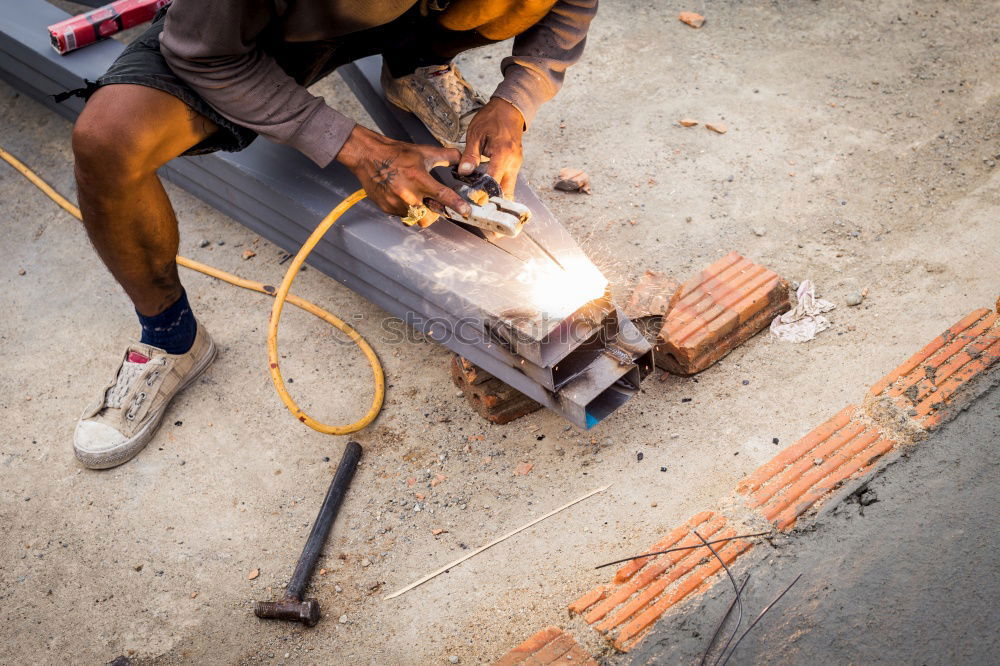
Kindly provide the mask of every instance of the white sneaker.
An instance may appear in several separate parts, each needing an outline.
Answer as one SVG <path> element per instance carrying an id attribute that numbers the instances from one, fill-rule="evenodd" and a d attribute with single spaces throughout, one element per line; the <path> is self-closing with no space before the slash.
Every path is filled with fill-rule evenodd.
<path id="1" fill-rule="evenodd" d="M 159 426 L 171 399 L 200 375 L 216 357 L 217 349 L 207 331 L 198 323 L 195 341 L 188 353 L 177 355 L 168 354 L 161 349 L 137 342 L 128 347 L 116 375 L 82 416 L 76 427 L 74 435 L 74 451 L 77 458 L 85 466 L 92 469 L 103 469 L 120 465 L 137 455 L 152 438 Z"/>

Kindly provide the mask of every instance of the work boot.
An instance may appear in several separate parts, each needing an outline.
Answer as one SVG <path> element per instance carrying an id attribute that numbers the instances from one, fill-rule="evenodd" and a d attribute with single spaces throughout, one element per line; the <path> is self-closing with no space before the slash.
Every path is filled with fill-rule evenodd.
<path id="1" fill-rule="evenodd" d="M 172 355 L 159 348 L 136 342 L 127 348 L 115 376 L 83 414 L 75 429 L 74 438 L 74 451 L 77 458 L 85 466 L 92 469 L 103 469 L 120 465 L 137 455 L 149 442 L 157 430 L 171 399 L 199 376 L 216 357 L 216 346 L 206 330 L 199 323 L 195 340 L 190 350 L 185 354 Z"/>
<path id="2" fill-rule="evenodd" d="M 412 74 L 397 78 L 392 77 L 387 68 L 383 65 L 381 83 L 387 99 L 401 109 L 414 113 L 425 125 L 439 142 L 448 147 L 464 142 L 466 131 L 475 113 L 487 103 L 488 99 L 474 89 L 463 77 L 454 64 L 419 67 Z"/>

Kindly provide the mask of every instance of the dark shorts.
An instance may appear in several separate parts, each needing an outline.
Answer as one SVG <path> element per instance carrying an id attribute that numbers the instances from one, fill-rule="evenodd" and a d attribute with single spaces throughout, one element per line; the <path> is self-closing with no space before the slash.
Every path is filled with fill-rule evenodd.
<path id="1" fill-rule="evenodd" d="M 291 76 L 302 85 L 311 85 L 342 65 L 370 55 L 382 54 L 393 76 L 403 76 L 417 67 L 450 62 L 459 52 L 492 43 L 474 31 L 462 32 L 447 31 L 439 26 L 434 16 L 422 17 L 416 6 L 389 24 L 323 41 L 296 43 L 263 40 L 260 46 Z M 210 137 L 186 151 L 185 155 L 203 154 L 220 150 L 234 152 L 245 148 L 256 138 L 257 133 L 230 120 L 216 110 L 173 72 L 160 51 L 159 39 L 169 6 L 159 11 L 149 28 L 127 47 L 111 65 L 106 73 L 80 93 L 88 97 L 99 87 L 111 84 L 132 84 L 155 88 L 178 98 L 195 111 L 215 123 L 219 129 Z"/>

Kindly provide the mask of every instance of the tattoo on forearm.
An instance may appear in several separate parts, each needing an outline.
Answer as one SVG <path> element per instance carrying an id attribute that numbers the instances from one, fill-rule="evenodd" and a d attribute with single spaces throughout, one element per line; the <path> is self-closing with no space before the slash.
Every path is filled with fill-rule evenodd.
<path id="1" fill-rule="evenodd" d="M 375 171 L 372 180 L 379 189 L 384 191 L 390 189 L 393 181 L 399 172 L 393 165 L 395 157 L 382 160 L 378 160 L 374 161 Z"/>

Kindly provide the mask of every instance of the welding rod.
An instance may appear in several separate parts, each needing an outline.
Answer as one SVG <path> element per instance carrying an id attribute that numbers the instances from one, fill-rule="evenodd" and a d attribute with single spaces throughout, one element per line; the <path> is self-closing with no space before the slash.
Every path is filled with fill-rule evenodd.
<path id="1" fill-rule="evenodd" d="M 298 621 L 310 627 L 315 625 L 320 618 L 320 607 L 316 598 L 302 599 L 330 530 L 355 472 L 362 453 L 362 447 L 356 442 L 347 442 L 345 450 L 289 583 L 282 599 L 273 602 L 255 601 L 253 607 L 255 615 L 259 618 Z"/>

